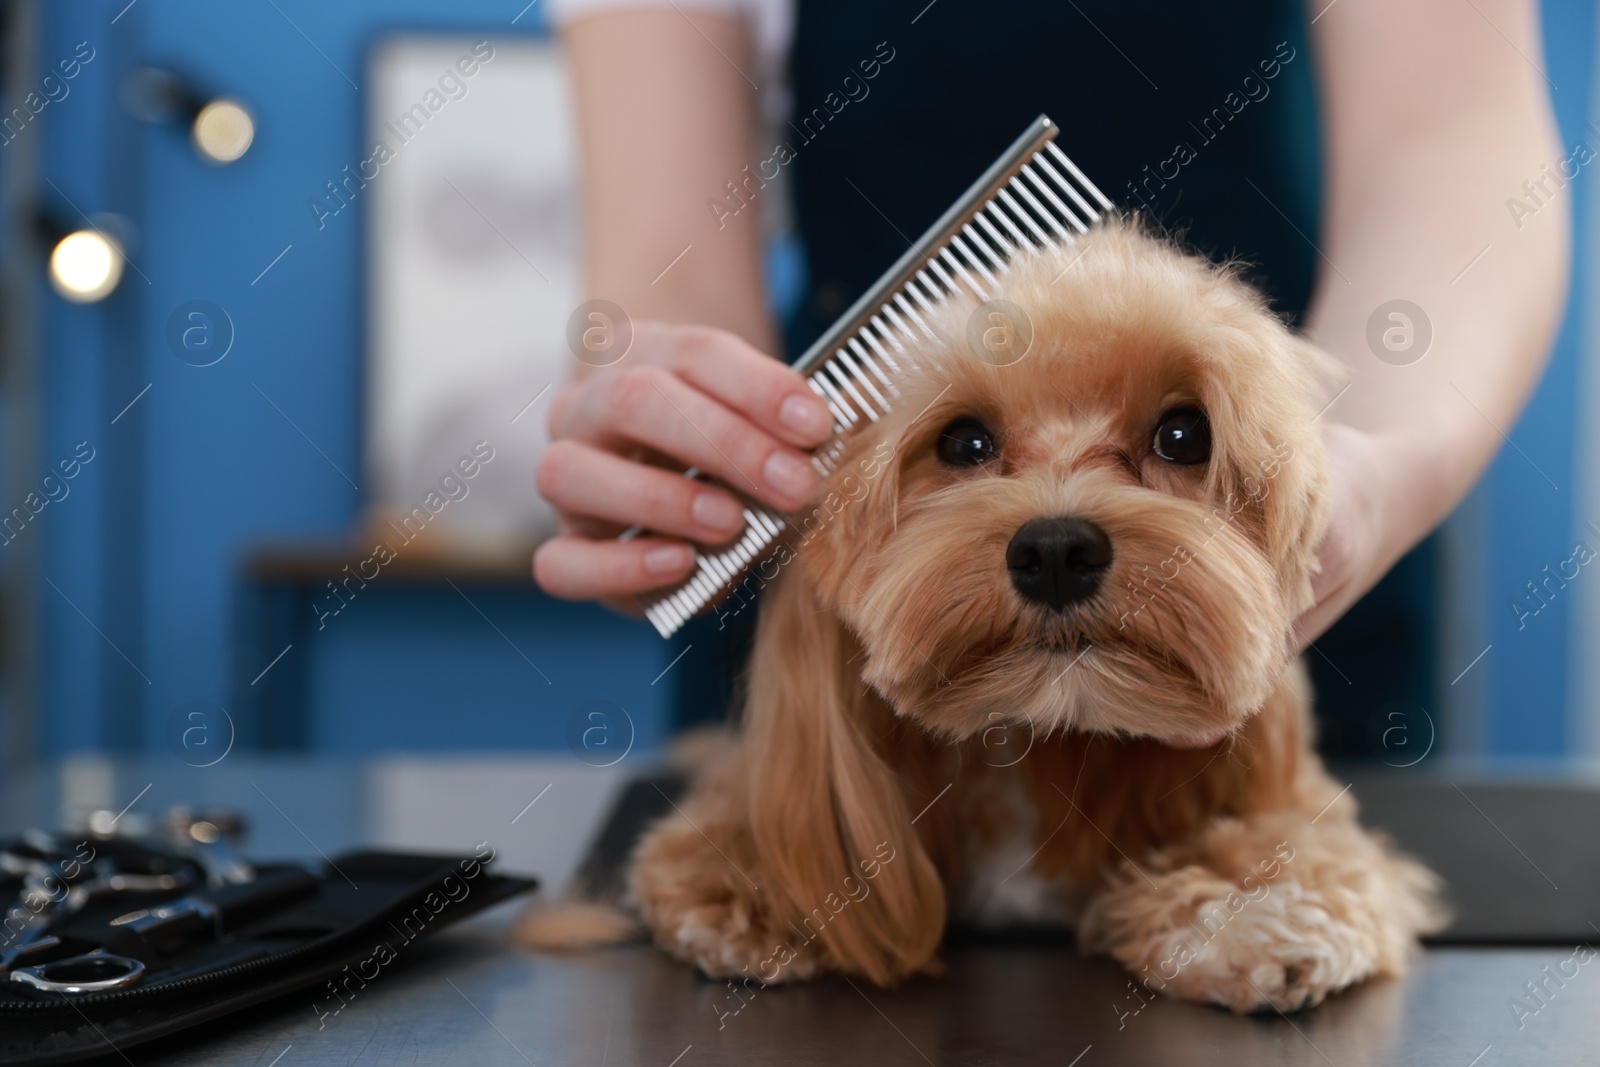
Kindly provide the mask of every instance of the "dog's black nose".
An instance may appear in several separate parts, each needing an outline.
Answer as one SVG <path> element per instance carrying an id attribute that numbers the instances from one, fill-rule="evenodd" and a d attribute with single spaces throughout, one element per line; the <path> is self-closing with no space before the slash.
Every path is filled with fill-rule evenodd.
<path id="1" fill-rule="evenodd" d="M 1018 529 L 1006 550 L 1006 562 L 1014 588 L 1025 598 L 1060 610 L 1093 594 L 1099 586 L 1112 558 L 1111 542 L 1103 530 L 1094 523 L 1075 517 L 1048 517 L 1031 520 Z"/>

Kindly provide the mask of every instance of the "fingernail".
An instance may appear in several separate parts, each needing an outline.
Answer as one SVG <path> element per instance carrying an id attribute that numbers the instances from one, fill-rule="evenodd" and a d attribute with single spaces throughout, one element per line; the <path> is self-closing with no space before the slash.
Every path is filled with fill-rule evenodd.
<path id="1" fill-rule="evenodd" d="M 831 418 L 827 409 L 820 401 L 800 394 L 788 396 L 781 404 L 779 414 L 781 422 L 788 427 L 808 437 L 820 437 L 831 428 Z"/>
<path id="2" fill-rule="evenodd" d="M 691 510 L 694 520 L 701 525 L 715 530 L 729 530 L 735 528 L 743 521 L 743 507 L 733 500 L 719 493 L 703 492 L 696 494 L 692 502 Z"/>
<path id="3" fill-rule="evenodd" d="M 781 494 L 797 501 L 806 498 L 814 490 L 816 475 L 810 465 L 787 452 L 779 451 L 773 453 L 764 465 L 764 476 L 767 484 Z"/>
<path id="4" fill-rule="evenodd" d="M 688 566 L 692 559 L 692 550 L 686 545 L 666 545 L 649 550 L 643 558 L 644 566 L 647 572 L 654 574 L 661 574 L 679 571 Z"/>

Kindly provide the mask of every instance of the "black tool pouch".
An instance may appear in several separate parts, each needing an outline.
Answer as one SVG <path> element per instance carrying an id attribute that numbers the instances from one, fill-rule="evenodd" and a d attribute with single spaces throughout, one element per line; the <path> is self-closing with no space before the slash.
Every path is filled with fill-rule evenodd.
<path id="1" fill-rule="evenodd" d="M 0 985 L 0 1064 L 37 1065 L 70 1063 L 110 1054 L 297 990 L 306 990 L 331 1013 L 405 955 L 409 942 L 537 885 L 533 880 L 490 873 L 493 850 L 481 845 L 477 855 L 454 857 L 378 852 L 353 852 L 313 866 L 261 865 L 255 871 L 263 899 L 248 901 L 251 883 L 208 890 L 199 867 L 156 843 L 92 841 L 95 860 L 69 864 L 49 888 L 64 896 L 76 890 L 75 909 L 47 928 L 61 947 L 20 956 L 30 906 L 39 907 L 37 880 L 30 898 L 19 873 L 0 871 L 0 900 L 7 909 L 0 923 Z M 87 876 L 110 852 L 113 870 L 136 873 Z M 134 982 L 118 989 L 103 986 L 136 968 L 142 968 Z M 26 852 L 27 845 L 12 841 L 4 856 Z M 209 895 L 227 905 L 213 910 L 203 903 Z M 91 991 L 69 991 L 85 983 Z"/>

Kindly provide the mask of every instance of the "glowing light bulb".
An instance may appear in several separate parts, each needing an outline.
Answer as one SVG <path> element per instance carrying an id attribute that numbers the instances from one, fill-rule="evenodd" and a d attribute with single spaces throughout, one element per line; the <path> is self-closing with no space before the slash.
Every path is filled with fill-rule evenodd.
<path id="1" fill-rule="evenodd" d="M 243 156 L 253 141 L 254 123 L 249 111 L 238 101 L 227 98 L 218 98 L 205 105 L 196 116 L 192 128 L 193 141 L 198 151 L 208 160 L 221 164 L 231 163 Z"/>
<path id="2" fill-rule="evenodd" d="M 49 274 L 54 287 L 61 296 L 76 303 L 91 303 L 103 299 L 115 289 L 122 275 L 124 260 L 123 253 L 114 240 L 95 230 L 80 230 L 66 236 L 55 246 L 50 257 Z"/>

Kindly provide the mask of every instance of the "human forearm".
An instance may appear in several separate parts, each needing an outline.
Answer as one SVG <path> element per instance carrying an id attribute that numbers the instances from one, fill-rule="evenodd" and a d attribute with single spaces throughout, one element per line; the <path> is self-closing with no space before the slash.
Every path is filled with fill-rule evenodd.
<path id="1" fill-rule="evenodd" d="M 1325 416 L 1377 437 L 1393 452 L 1397 475 L 1411 474 L 1403 539 L 1413 541 L 1445 517 L 1499 449 L 1543 370 L 1567 290 L 1568 214 L 1565 198 L 1558 195 L 1518 231 L 1504 205 L 1526 178 L 1541 176 L 1540 166 L 1562 157 L 1550 127 L 1517 128 L 1514 115 L 1476 115 L 1452 128 L 1442 128 L 1378 158 L 1333 204 L 1324 251 L 1337 269 L 1328 268 L 1307 324 L 1307 334 L 1345 363 L 1348 388 Z M 1388 363 L 1373 352 L 1367 335 L 1375 308 L 1399 297 L 1420 307 L 1433 334 L 1426 356 L 1407 364 L 1414 352 L 1395 352 Z"/>
<path id="2" fill-rule="evenodd" d="M 564 41 L 572 65 L 583 173 L 586 280 L 590 294 L 617 302 L 633 318 L 695 323 L 727 329 L 767 352 L 774 351 L 775 335 L 764 299 L 759 211 L 717 220 L 705 205 L 750 162 L 756 128 L 755 91 L 740 72 L 754 69 L 749 33 L 739 18 L 666 8 L 624 11 L 579 20 L 565 30 Z"/>
<path id="3" fill-rule="evenodd" d="M 1540 179 L 1566 155 L 1559 144 L 1542 74 L 1535 10 L 1528 3 L 1484 1 L 1481 9 L 1416 1 L 1377 11 L 1356 6 L 1340 21 L 1338 7 L 1320 21 L 1329 159 L 1322 274 L 1306 333 L 1345 364 L 1348 388 L 1324 417 L 1368 435 L 1385 461 L 1381 569 L 1448 515 L 1499 449 L 1542 372 L 1566 295 L 1569 217 L 1566 195 L 1549 182 L 1538 213 L 1518 226 L 1506 206 L 1508 197 L 1526 198 L 1523 182 Z M 1399 298 L 1421 307 L 1433 334 L 1428 353 L 1397 352 L 1385 362 L 1368 343 L 1369 323 L 1378 307 Z"/>

